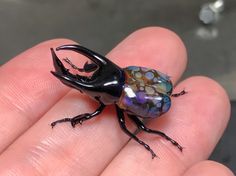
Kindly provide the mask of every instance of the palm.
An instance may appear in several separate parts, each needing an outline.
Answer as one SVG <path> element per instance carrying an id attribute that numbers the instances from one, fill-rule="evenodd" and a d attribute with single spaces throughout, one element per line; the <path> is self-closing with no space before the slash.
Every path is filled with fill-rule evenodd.
<path id="1" fill-rule="evenodd" d="M 1 153 L 0 160 L 0 175 L 112 175 L 185 175 L 196 175 L 200 173 L 208 175 L 233 175 L 230 171 L 217 163 L 204 161 L 210 154 L 225 129 L 229 116 L 229 101 L 223 89 L 216 83 L 208 78 L 200 77 L 192 77 L 178 84 L 174 91 L 178 92 L 184 88 L 190 93 L 180 98 L 173 99 L 172 108 L 167 114 L 160 118 L 152 120 L 148 126 L 153 129 L 161 130 L 179 142 L 184 148 L 183 153 L 180 152 L 168 142 L 159 137 L 142 133 L 137 135 L 149 144 L 157 154 L 159 158 L 152 160 L 149 153 L 134 141 L 128 141 L 129 139 L 120 129 L 113 106 L 107 107 L 101 115 L 92 120 L 84 122 L 83 126 L 77 125 L 74 130 L 69 124 L 60 124 L 52 130 L 49 126 L 51 122 L 62 118 L 75 116 L 82 113 L 92 112 L 98 105 L 84 95 L 63 85 L 49 73 L 52 69 L 51 57 L 49 48 L 71 43 L 71 41 L 61 39 L 46 42 L 28 50 L 0 68 L 0 119 L 1 123 L 0 130 L 0 149 Z M 179 38 L 169 31 L 159 28 L 148 28 L 138 31 L 130 36 L 109 53 L 108 57 L 121 66 L 138 65 L 157 69 L 171 76 L 174 83 L 178 80 L 185 69 L 186 61 L 186 53 L 184 47 Z M 60 56 L 73 58 L 80 66 L 85 62 L 79 55 L 69 52 L 62 52 Z M 135 127 L 128 123 L 130 130 L 135 131 Z"/>

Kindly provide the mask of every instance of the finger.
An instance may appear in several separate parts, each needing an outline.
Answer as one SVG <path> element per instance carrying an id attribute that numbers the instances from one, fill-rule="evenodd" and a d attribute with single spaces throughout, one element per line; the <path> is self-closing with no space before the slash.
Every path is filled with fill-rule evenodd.
<path id="1" fill-rule="evenodd" d="M 194 165 L 190 168 L 184 173 L 184 176 L 208 176 L 212 175 L 217 176 L 234 176 L 234 174 L 228 168 L 221 164 L 213 161 L 202 161 L 204 162 L 200 162 Z"/>
<path id="2" fill-rule="evenodd" d="M 230 107 L 228 98 L 224 90 L 214 81 L 204 77 L 192 77 L 180 83 L 176 88 L 176 89 L 180 90 L 184 88 L 189 92 L 187 94 L 177 98 L 173 98 L 172 107 L 168 113 L 157 120 L 150 121 L 149 127 L 152 129 L 157 129 L 165 133 L 180 143 L 184 148 L 182 153 L 169 142 L 162 138 L 142 133 L 137 137 L 145 140 L 153 149 L 157 154 L 159 158 L 152 160 L 149 153 L 133 141 L 131 141 L 126 145 L 115 159 L 110 164 L 106 169 L 103 175 L 111 175 L 115 173 L 119 175 L 145 175 L 166 175 L 182 175 L 186 169 L 195 163 L 205 159 L 209 156 L 222 134 L 229 119 Z M 129 169 L 129 173 L 125 172 Z"/>
<path id="3" fill-rule="evenodd" d="M 180 78 L 185 69 L 187 61 L 187 56 L 185 47 L 183 43 L 179 37 L 174 33 L 164 28 L 160 28 L 150 27 L 151 28 L 146 28 L 138 31 L 125 39 L 126 44 L 121 43 L 108 55 L 113 61 L 118 63 L 120 66 L 124 67 L 132 65 L 139 66 L 156 69 L 170 76 L 172 81 L 175 82 Z M 120 57 L 115 57 L 118 55 Z M 134 36 L 138 35 L 138 37 Z"/>
<path id="4" fill-rule="evenodd" d="M 73 41 L 64 39 L 60 39 L 56 40 L 53 40 L 42 43 L 30 49 L 19 55 L 4 65 L 0 69 L 0 115 L 0 132 L 0 153 L 13 141 L 36 121 L 62 97 L 69 89 L 62 85 L 56 80 L 53 77 L 50 73 L 52 66 L 51 56 L 49 50 L 50 47 L 55 47 L 62 44 L 69 43 L 73 43 Z"/>
<path id="5" fill-rule="evenodd" d="M 112 108 L 107 108 L 105 112 L 99 117 L 73 129 L 67 124 L 63 124 L 56 126 L 52 131 L 48 124 L 54 120 L 66 117 L 71 117 L 83 113 L 91 112 L 97 107 L 84 95 L 80 95 L 77 91 L 72 91 L 66 96 L 32 128 L 28 131 L 5 152 L 0 158 L 0 172 L 1 174 L 16 170 L 23 174 L 22 168 L 26 169 L 32 175 L 38 173 L 42 175 L 54 174 L 56 175 L 64 173 L 68 175 L 96 175 L 100 173 L 125 144 L 128 140 L 128 137 L 122 133 L 119 126 Z M 143 54 L 145 57 L 144 66 L 152 65 L 155 69 L 157 65 L 162 72 L 166 70 L 175 78 L 179 78 L 186 64 L 186 55 L 184 47 L 181 41 L 176 35 L 169 31 L 161 28 L 146 28 L 138 31 L 132 34 L 114 49 L 108 56 L 113 59 L 118 65 L 135 64 L 136 59 L 141 60 Z M 131 47 L 132 45 L 132 50 L 125 50 L 126 46 Z M 172 63 L 179 63 L 179 67 Z M 163 60 L 168 63 L 164 64 Z M 159 54 L 163 52 L 167 54 Z"/>

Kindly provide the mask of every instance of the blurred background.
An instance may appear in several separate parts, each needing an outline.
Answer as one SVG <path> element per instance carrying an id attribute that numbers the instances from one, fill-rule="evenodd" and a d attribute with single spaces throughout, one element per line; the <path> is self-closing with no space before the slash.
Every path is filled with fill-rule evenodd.
<path id="1" fill-rule="evenodd" d="M 187 47 L 189 59 L 187 70 L 183 76 L 186 77 L 193 75 L 203 75 L 208 76 L 218 81 L 227 91 L 230 97 L 232 106 L 232 113 L 229 125 L 223 137 L 210 158 L 226 165 L 236 173 L 236 142 L 235 138 L 236 130 L 236 122 L 235 118 L 236 112 L 236 29 L 236 0 L 218 0 L 214 1 L 204 0 L 146 0 L 121 0 L 117 1 L 113 0 L 49 0 L 0 0 L 0 66 L 16 55 L 42 41 L 54 38 L 69 38 L 78 41 L 87 47 L 99 52 L 104 55 L 129 34 L 140 28 L 148 26 L 160 26 L 168 28 L 177 33 L 182 39 Z"/>

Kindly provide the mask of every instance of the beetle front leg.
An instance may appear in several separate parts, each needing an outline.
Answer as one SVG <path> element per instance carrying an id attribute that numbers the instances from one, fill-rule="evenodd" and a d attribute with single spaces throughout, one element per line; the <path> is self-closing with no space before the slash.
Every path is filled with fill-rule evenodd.
<path id="1" fill-rule="evenodd" d="M 145 126 L 142 121 L 135 116 L 133 115 L 128 115 L 132 121 L 136 124 L 138 128 L 148 133 L 156 134 L 164 138 L 169 141 L 175 146 L 182 152 L 183 148 L 182 146 L 177 143 L 179 142 L 177 142 L 168 136 L 164 133 L 160 131 L 150 129 Z"/>
<path id="2" fill-rule="evenodd" d="M 89 73 L 96 70 L 97 69 L 97 65 L 93 63 L 90 63 L 86 62 L 83 67 L 84 68 L 79 68 L 72 63 L 68 58 L 64 58 L 63 60 L 72 67 L 72 68 L 81 72 L 85 72 Z"/>
<path id="3" fill-rule="evenodd" d="M 51 123 L 51 125 L 52 129 L 55 125 L 59 123 L 70 122 L 73 128 L 74 128 L 76 124 L 80 123 L 81 124 L 85 121 L 90 119 L 98 115 L 104 110 L 105 106 L 104 104 L 100 102 L 100 105 L 93 113 L 89 113 L 81 114 L 75 117 L 71 118 L 66 118 L 55 121 Z"/>
<path id="4" fill-rule="evenodd" d="M 126 124 L 124 115 L 123 110 L 121 110 L 116 104 L 116 110 L 119 123 L 122 130 L 130 137 L 143 146 L 151 153 L 152 157 L 152 159 L 158 156 L 154 153 L 154 152 L 150 147 L 150 146 L 145 143 L 136 136 L 134 135 L 136 134 L 134 134 L 128 130 Z"/>

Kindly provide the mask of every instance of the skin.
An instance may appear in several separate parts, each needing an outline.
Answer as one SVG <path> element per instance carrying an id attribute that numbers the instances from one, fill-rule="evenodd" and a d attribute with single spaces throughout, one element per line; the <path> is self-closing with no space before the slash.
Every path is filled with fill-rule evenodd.
<path id="1" fill-rule="evenodd" d="M 60 124 L 53 129 L 49 126 L 51 122 L 65 117 L 72 117 L 79 114 L 93 111 L 99 105 L 85 95 L 70 89 L 62 84 L 54 77 L 50 73 L 53 67 L 49 48 L 75 42 L 65 39 L 57 39 L 44 42 L 28 50 L 17 56 L 0 68 L 0 145 L 0 175 L 16 176 L 25 175 L 61 175 L 65 176 L 74 175 L 92 176 L 97 175 L 120 175 L 124 176 L 142 175 L 149 176 L 154 175 L 173 176 L 182 175 L 186 176 L 211 175 L 231 176 L 234 174 L 229 169 L 219 163 L 207 160 L 207 159 L 222 135 L 230 116 L 230 104 L 227 95 L 222 87 L 214 81 L 208 78 L 200 76 L 191 77 L 181 82 L 175 87 L 174 92 L 178 92 L 184 89 L 189 93 L 177 98 L 172 98 L 172 106 L 169 112 L 159 118 L 151 120 L 147 126 L 153 129 L 161 130 L 179 142 L 185 148 L 182 153 L 165 140 L 157 136 L 143 133 L 137 134 L 141 139 L 148 143 L 159 157 L 152 160 L 150 154 L 141 146 L 127 137 L 121 130 L 115 116 L 114 106 L 108 106 L 102 114 L 92 120 L 85 122 L 82 126 L 78 125 L 74 129 L 67 123 Z M 166 29 L 155 27 L 149 27 L 134 32 L 113 49 L 107 56 L 114 62 L 122 67 L 133 65 L 149 67 L 156 69 L 171 76 L 174 83 L 178 81 L 185 69 L 187 61 L 186 50 L 183 43 L 176 34 Z M 86 61 L 84 57 L 73 52 L 57 52 L 60 58 L 67 57 L 80 66 Z M 128 122 L 128 127 L 135 132 L 135 127 Z"/>

